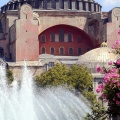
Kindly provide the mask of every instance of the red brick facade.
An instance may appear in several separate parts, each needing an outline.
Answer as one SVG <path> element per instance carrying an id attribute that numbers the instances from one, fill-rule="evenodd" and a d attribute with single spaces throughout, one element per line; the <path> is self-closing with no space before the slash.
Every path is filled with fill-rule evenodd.
<path id="1" fill-rule="evenodd" d="M 54 50 L 54 55 L 63 55 L 61 54 L 60 53 L 60 48 L 63 47 L 64 49 L 64 54 L 62 54 L 67 56 L 71 55 L 76 56 L 80 55 L 80 51 L 78 49 L 82 48 L 81 49 L 81 54 L 82 54 L 88 51 L 89 50 L 94 48 L 92 42 L 92 40 L 90 38 L 84 31 L 74 27 L 65 25 L 56 25 L 58 26 L 54 26 L 42 32 L 39 36 L 39 53 L 42 54 L 42 50 L 43 46 L 45 49 L 45 53 L 50 54 L 51 54 L 51 49 L 53 46 Z M 60 34 L 60 30 L 63 30 L 64 34 L 64 42 L 60 42 L 59 40 Z M 51 33 L 54 33 L 55 35 L 56 41 L 54 42 L 51 41 Z M 71 34 L 72 36 L 72 41 L 69 41 L 68 36 L 68 34 Z M 43 34 L 45 37 L 45 41 L 46 42 L 42 41 L 42 38 Z M 73 53 L 70 53 L 69 50 L 71 48 L 73 49 Z"/>

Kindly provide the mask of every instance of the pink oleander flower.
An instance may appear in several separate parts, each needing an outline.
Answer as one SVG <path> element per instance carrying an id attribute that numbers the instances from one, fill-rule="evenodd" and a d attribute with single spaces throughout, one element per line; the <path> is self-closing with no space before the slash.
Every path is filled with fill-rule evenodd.
<path id="1" fill-rule="evenodd" d="M 115 73 L 111 73 L 110 77 L 113 78 L 119 78 L 120 76 L 119 74 Z"/>
<path id="2" fill-rule="evenodd" d="M 117 83 L 119 81 L 117 80 L 112 80 L 112 83 Z"/>
<path id="3" fill-rule="evenodd" d="M 117 87 L 120 87 L 120 82 L 118 82 L 117 85 Z"/>
<path id="4" fill-rule="evenodd" d="M 120 46 L 120 40 L 116 40 L 112 46 L 112 49 L 118 49 Z"/>
<path id="5" fill-rule="evenodd" d="M 120 101 L 116 101 L 116 104 L 119 105 L 120 105 Z"/>
<path id="6" fill-rule="evenodd" d="M 109 61 L 108 64 L 109 65 L 113 65 L 113 61 Z"/>
<path id="7" fill-rule="evenodd" d="M 110 73 L 117 73 L 118 71 L 118 69 L 116 68 L 114 68 L 108 71 Z"/>
<path id="8" fill-rule="evenodd" d="M 117 97 L 120 98 L 120 93 L 116 93 Z"/>
<path id="9" fill-rule="evenodd" d="M 114 96 L 113 101 L 116 101 L 116 98 Z"/>
<path id="10" fill-rule="evenodd" d="M 101 98 L 106 99 L 106 94 L 103 93 L 101 96 Z"/>
<path id="11" fill-rule="evenodd" d="M 109 82 L 111 78 L 110 74 L 111 76 L 111 73 L 107 73 L 104 77 L 103 80 L 105 83 Z"/>
<path id="12" fill-rule="evenodd" d="M 98 93 L 102 91 L 102 88 L 97 88 L 96 91 Z"/>
<path id="13" fill-rule="evenodd" d="M 118 30 L 118 34 L 120 35 L 120 30 Z"/>
<path id="14" fill-rule="evenodd" d="M 120 60 L 119 58 L 116 62 L 116 65 L 120 65 Z"/>
<path id="15" fill-rule="evenodd" d="M 98 85 L 98 88 L 103 88 L 104 87 L 102 83 Z"/>
<path id="16" fill-rule="evenodd" d="M 96 68 L 97 72 L 102 73 L 103 71 L 101 67 L 99 66 Z"/>

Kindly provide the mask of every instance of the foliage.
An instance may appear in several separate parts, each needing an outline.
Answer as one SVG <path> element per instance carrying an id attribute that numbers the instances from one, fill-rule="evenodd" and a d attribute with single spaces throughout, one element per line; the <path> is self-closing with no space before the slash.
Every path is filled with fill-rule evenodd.
<path id="1" fill-rule="evenodd" d="M 80 65 L 73 65 L 69 68 L 68 69 L 65 65 L 61 64 L 56 64 L 55 66 L 50 69 L 46 72 L 42 73 L 41 76 L 36 76 L 35 80 L 38 86 L 42 87 L 53 86 L 57 86 L 61 85 L 65 86 L 63 85 L 70 87 L 68 88 L 73 88 L 77 91 L 79 91 L 85 95 L 88 99 L 89 100 L 93 103 L 94 100 L 95 102 L 95 95 L 93 93 L 93 83 L 92 79 L 93 81 L 92 75 L 88 72 L 87 68 L 84 67 Z"/>
<path id="2" fill-rule="evenodd" d="M 6 71 L 7 81 L 8 79 L 8 84 L 11 84 L 14 79 L 13 77 L 13 73 L 12 70 L 8 69 Z"/>
<path id="3" fill-rule="evenodd" d="M 108 102 L 108 108 L 107 112 L 111 115 L 120 115 L 120 59 L 118 59 L 117 58 L 116 62 L 113 62 L 111 61 L 107 64 L 111 66 L 108 68 L 100 68 L 100 67 L 96 69 L 101 73 L 104 73 L 105 75 L 103 79 L 104 84 L 100 84 L 97 89 L 96 91 L 99 92 L 101 92 L 101 96 L 103 99 L 104 100 Z M 115 54 L 117 54 L 117 57 L 119 58 L 118 56 L 120 56 L 120 40 L 116 40 L 112 47 L 112 50 L 113 48 Z M 120 30 L 119 33 L 120 35 Z"/>
<path id="4" fill-rule="evenodd" d="M 92 112 L 90 115 L 89 112 L 85 118 L 85 120 L 105 120 L 108 116 L 106 113 L 105 108 L 104 110 L 104 106 L 103 108 L 99 103 L 94 104 L 92 107 L 91 106 Z"/>
<path id="5" fill-rule="evenodd" d="M 42 87 L 51 86 L 55 86 L 62 85 L 66 84 L 68 80 L 68 75 L 67 77 L 68 71 L 68 69 L 65 65 L 61 64 L 63 65 L 59 64 L 57 64 L 52 68 L 48 70 L 48 71 L 41 74 L 41 76 L 36 76 L 35 80 L 36 80 L 38 86 Z"/>

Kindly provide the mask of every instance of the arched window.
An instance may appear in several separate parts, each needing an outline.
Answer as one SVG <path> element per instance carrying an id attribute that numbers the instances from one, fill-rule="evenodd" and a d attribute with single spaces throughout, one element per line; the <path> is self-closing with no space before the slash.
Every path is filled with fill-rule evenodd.
<path id="1" fill-rule="evenodd" d="M 42 46 L 41 53 L 43 54 L 47 53 L 46 52 L 45 48 L 43 47 Z"/>
<path id="2" fill-rule="evenodd" d="M 88 47 L 87 50 L 88 51 L 92 50 Z"/>
<path id="3" fill-rule="evenodd" d="M 62 9 L 64 9 L 64 0 L 59 0 L 61 10 Z"/>
<path id="4" fill-rule="evenodd" d="M 51 47 L 51 51 L 50 49 L 51 53 L 51 54 L 55 54 L 55 50 L 54 47 Z"/>
<path id="5" fill-rule="evenodd" d="M 81 43 L 82 41 L 82 37 L 80 36 L 78 36 L 78 43 Z"/>
<path id="6" fill-rule="evenodd" d="M 55 9 L 56 7 L 56 0 L 51 0 L 51 7 Z"/>
<path id="7" fill-rule="evenodd" d="M 4 57 L 4 51 L 2 47 L 0 47 L 0 57 Z"/>
<path id="8" fill-rule="evenodd" d="M 51 42 L 55 42 L 55 33 L 51 33 Z"/>
<path id="9" fill-rule="evenodd" d="M 69 54 L 72 55 L 73 53 L 73 48 L 69 48 Z"/>
<path id="10" fill-rule="evenodd" d="M 68 42 L 72 42 L 72 34 L 70 33 L 68 33 Z"/>
<path id="11" fill-rule="evenodd" d="M 71 9 L 71 0 L 68 0 L 68 9 Z"/>
<path id="12" fill-rule="evenodd" d="M 43 3 L 43 8 L 46 9 L 47 9 L 47 0 L 44 0 Z"/>
<path id="13" fill-rule="evenodd" d="M 64 42 L 64 30 L 62 28 L 59 32 L 59 42 Z"/>
<path id="14" fill-rule="evenodd" d="M 60 55 L 64 55 L 64 48 L 62 46 L 60 49 Z"/>
<path id="15" fill-rule="evenodd" d="M 41 42 L 44 43 L 46 42 L 46 38 L 45 35 L 42 35 L 41 38 Z"/>
<path id="16" fill-rule="evenodd" d="M 78 48 L 78 55 L 81 55 L 82 53 L 82 49 L 80 48 Z"/>

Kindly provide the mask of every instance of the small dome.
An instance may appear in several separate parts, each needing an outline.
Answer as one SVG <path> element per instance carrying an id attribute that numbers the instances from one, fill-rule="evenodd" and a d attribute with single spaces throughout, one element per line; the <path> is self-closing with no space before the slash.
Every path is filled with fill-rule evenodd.
<path id="1" fill-rule="evenodd" d="M 107 47 L 107 42 L 103 42 L 101 45 L 101 47 Z"/>
<path id="2" fill-rule="evenodd" d="M 103 66 L 107 68 L 108 66 L 108 62 L 111 61 L 115 61 L 116 59 L 116 55 L 111 51 L 113 50 L 107 47 L 99 47 L 101 48 L 97 48 L 92 50 L 88 52 L 83 55 L 80 56 L 77 62 L 77 64 L 81 64 L 87 66 L 90 70 L 92 73 L 96 73 L 96 67 L 99 66 L 103 67 Z"/>

